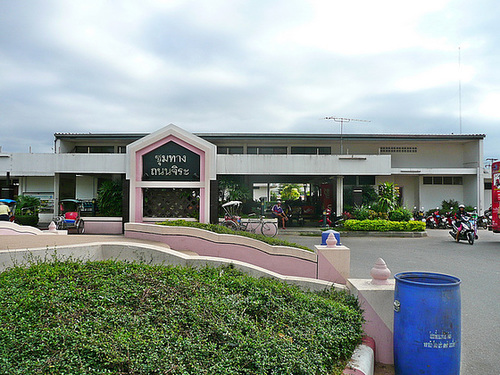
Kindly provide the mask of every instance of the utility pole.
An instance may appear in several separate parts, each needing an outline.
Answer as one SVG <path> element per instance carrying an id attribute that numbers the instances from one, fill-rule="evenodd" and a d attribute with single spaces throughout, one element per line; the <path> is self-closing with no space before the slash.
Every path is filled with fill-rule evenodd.
<path id="1" fill-rule="evenodd" d="M 331 117 L 326 117 L 323 119 L 330 120 L 335 120 L 333 121 L 338 122 L 341 124 L 340 141 L 340 153 L 342 156 L 343 152 L 343 125 L 344 123 L 353 122 L 372 122 L 368 120 L 355 119 L 339 117 L 329 116 Z"/>

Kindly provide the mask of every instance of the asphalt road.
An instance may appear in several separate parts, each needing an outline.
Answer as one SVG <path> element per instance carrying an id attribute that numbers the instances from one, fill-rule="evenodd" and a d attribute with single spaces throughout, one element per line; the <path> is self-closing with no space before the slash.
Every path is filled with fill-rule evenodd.
<path id="1" fill-rule="evenodd" d="M 393 274 L 405 271 L 424 271 L 450 274 L 461 278 L 462 330 L 462 374 L 500 374 L 500 235 L 484 230 L 479 231 L 479 240 L 472 246 L 462 241 L 458 244 L 454 242 L 446 230 L 428 230 L 428 237 L 416 238 L 391 238 L 347 237 L 341 238 L 341 242 L 351 249 L 351 264 L 350 277 L 355 278 L 370 278 L 370 271 L 379 256 L 384 259 Z M 319 237 L 281 235 L 284 239 L 313 248 L 322 241 Z"/>

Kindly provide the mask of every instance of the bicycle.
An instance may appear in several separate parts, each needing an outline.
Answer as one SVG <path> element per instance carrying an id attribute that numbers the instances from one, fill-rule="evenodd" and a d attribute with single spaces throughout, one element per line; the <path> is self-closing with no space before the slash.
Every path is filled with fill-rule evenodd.
<path id="1" fill-rule="evenodd" d="M 225 211 L 224 221 L 220 224 L 235 231 L 245 231 L 257 234 L 257 230 L 260 229 L 261 234 L 268 237 L 275 237 L 278 232 L 278 228 L 276 224 L 277 223 L 266 221 L 264 216 L 260 216 L 259 219 L 253 219 L 249 218 L 248 220 L 242 221 L 240 216 L 235 215 L 235 211 L 241 206 L 241 201 L 232 201 L 222 205 Z M 255 214 L 251 214 L 248 216 L 255 216 Z"/>

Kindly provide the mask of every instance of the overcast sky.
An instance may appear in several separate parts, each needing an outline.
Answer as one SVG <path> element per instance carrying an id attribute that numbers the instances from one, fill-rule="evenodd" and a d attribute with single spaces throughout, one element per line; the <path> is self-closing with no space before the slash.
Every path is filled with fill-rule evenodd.
<path id="1" fill-rule="evenodd" d="M 172 122 L 190 132 L 281 132 L 340 133 L 340 124 L 322 118 L 332 116 L 366 120 L 371 122 L 354 122 L 344 125 L 344 133 L 379 133 L 486 134 L 484 157 L 500 157 L 500 21 L 500 0 L 422 0 L 415 2 L 396 0 L 309 0 L 212 0 L 200 1 L 120 0 L 112 1 L 76 0 L 0 0 L 0 146 L 7 152 L 52 152 L 54 132 L 152 132 Z"/>

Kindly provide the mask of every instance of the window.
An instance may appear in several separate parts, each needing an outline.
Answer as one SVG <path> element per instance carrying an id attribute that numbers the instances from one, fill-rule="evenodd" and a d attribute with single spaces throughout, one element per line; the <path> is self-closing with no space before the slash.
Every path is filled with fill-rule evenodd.
<path id="1" fill-rule="evenodd" d="M 90 153 L 114 153 L 114 146 L 90 146 Z"/>
<path id="2" fill-rule="evenodd" d="M 375 185 L 375 176 L 371 175 L 361 175 L 359 176 L 344 176 L 344 185 L 354 185 L 358 186 L 367 185 Z"/>
<path id="3" fill-rule="evenodd" d="M 379 148 L 379 152 L 382 153 L 417 153 L 417 147 L 413 146 L 385 146 Z"/>
<path id="4" fill-rule="evenodd" d="M 266 155 L 273 154 L 287 154 L 287 148 L 285 147 L 248 147 L 247 150 L 247 154 L 268 154 Z"/>
<path id="5" fill-rule="evenodd" d="M 492 182 L 485 182 L 484 185 L 484 189 L 487 190 L 492 190 Z"/>
<path id="6" fill-rule="evenodd" d="M 331 148 L 329 147 L 291 147 L 291 154 L 313 155 L 327 155 L 331 154 Z"/>
<path id="7" fill-rule="evenodd" d="M 243 154 L 243 147 L 241 146 L 229 146 L 227 147 L 223 146 L 221 147 L 217 147 L 217 153 L 220 154 Z"/>
<path id="8" fill-rule="evenodd" d="M 114 153 L 114 146 L 76 146 L 74 150 L 75 153 Z"/>
<path id="9" fill-rule="evenodd" d="M 463 185 L 463 179 L 461 176 L 457 177 L 445 176 L 424 176 L 423 179 L 423 184 L 426 185 Z"/>

